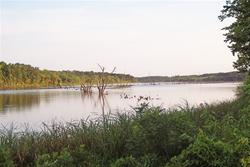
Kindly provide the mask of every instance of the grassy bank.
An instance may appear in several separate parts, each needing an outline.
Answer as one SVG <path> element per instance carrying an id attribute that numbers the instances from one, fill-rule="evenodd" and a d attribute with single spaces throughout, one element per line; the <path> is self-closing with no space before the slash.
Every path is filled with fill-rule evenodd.
<path id="1" fill-rule="evenodd" d="M 249 167 L 250 162 L 250 81 L 249 79 L 241 90 L 239 98 L 231 102 L 222 102 L 218 104 L 205 104 L 194 107 L 188 105 L 169 110 L 158 107 L 151 107 L 146 104 L 136 107 L 132 113 L 126 113 L 88 121 L 82 120 L 77 123 L 69 123 L 65 125 L 60 124 L 56 124 L 49 126 L 44 125 L 42 131 L 38 132 L 30 132 L 16 133 L 11 129 L 1 131 L 0 138 L 0 166 L 18 166 L 61 167 L 80 166 L 93 167 L 100 166 L 123 167 L 205 167 Z"/>

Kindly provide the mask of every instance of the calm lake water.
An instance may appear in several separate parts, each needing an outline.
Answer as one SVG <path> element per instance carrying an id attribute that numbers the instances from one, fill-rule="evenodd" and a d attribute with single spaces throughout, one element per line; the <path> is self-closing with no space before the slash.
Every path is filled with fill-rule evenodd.
<path id="1" fill-rule="evenodd" d="M 0 124 L 9 126 L 12 123 L 19 126 L 20 125 L 29 124 L 31 128 L 39 127 L 42 122 L 60 121 L 59 122 L 78 120 L 81 119 L 100 117 L 103 111 L 106 113 L 112 113 L 129 111 L 133 107 L 143 102 L 148 102 L 153 105 L 160 105 L 167 108 L 183 104 L 187 101 L 190 105 L 197 105 L 201 103 L 211 103 L 226 100 L 234 99 L 236 88 L 240 83 L 226 83 L 192 84 L 158 83 L 154 85 L 146 84 L 137 84 L 129 87 L 108 89 L 108 95 L 102 98 L 101 99 L 95 91 L 92 95 L 86 95 L 75 89 L 49 89 L 27 90 L 14 90 L 0 91 Z"/>

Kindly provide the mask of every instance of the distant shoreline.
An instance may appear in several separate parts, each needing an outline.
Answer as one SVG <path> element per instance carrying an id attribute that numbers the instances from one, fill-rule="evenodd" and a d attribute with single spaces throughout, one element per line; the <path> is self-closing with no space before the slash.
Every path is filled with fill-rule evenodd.
<path id="1" fill-rule="evenodd" d="M 100 82 L 101 78 L 100 76 L 105 76 L 106 83 L 111 83 L 116 84 L 122 86 L 126 86 L 131 83 L 150 83 L 152 84 L 160 82 L 173 83 L 210 83 L 241 82 L 245 79 L 246 75 L 245 73 L 234 72 L 214 73 L 198 75 L 192 75 L 162 76 L 157 76 L 135 77 L 129 74 L 107 73 L 106 71 L 105 73 L 89 71 L 60 71 L 40 70 L 39 68 L 28 65 L 18 63 L 14 64 L 2 62 L 0 62 L 0 90 L 8 90 L 31 89 L 59 89 L 65 87 L 76 87 L 76 85 L 85 84 L 90 84 L 93 86 L 99 82 Z"/>
<path id="2" fill-rule="evenodd" d="M 179 82 L 198 83 L 208 83 L 227 82 L 241 82 L 245 79 L 246 75 L 245 73 L 233 72 L 226 72 L 224 73 L 213 73 L 198 75 L 186 75 L 180 76 L 182 75 L 174 76 L 170 76 L 172 77 L 166 76 L 154 76 L 138 77 L 136 78 L 137 82 L 149 83 L 160 82 Z"/>

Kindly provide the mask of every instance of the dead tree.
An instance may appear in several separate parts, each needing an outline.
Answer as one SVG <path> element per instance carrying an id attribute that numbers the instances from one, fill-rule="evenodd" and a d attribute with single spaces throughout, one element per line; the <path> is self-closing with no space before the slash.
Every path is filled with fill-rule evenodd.
<path id="1" fill-rule="evenodd" d="M 87 79 L 84 83 L 81 84 L 81 89 L 84 93 L 88 94 L 92 93 L 93 81 L 91 79 Z"/>
<path id="2" fill-rule="evenodd" d="M 101 95 L 105 95 L 105 91 L 107 87 L 108 83 L 108 76 L 106 75 L 107 73 L 105 71 L 105 67 L 102 66 L 98 64 L 99 68 L 100 68 L 101 72 L 97 80 L 97 88 L 100 96 Z M 116 68 L 117 67 L 114 67 L 110 74 L 113 74 L 115 72 Z"/>
<path id="3" fill-rule="evenodd" d="M 81 90 L 85 93 L 92 93 L 92 85 L 89 85 L 85 83 L 82 83 L 81 86 Z"/>

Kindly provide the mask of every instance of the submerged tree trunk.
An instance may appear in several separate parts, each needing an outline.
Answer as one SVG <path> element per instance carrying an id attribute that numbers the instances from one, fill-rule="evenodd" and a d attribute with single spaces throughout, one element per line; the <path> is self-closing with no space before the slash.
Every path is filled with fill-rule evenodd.
<path id="1" fill-rule="evenodd" d="M 94 86 L 90 83 L 82 83 L 81 85 L 81 89 L 80 87 L 81 91 L 85 92 L 83 93 L 89 93 L 87 94 L 92 93 L 92 86 Z"/>
<path id="2" fill-rule="evenodd" d="M 107 87 L 108 83 L 108 79 L 106 75 L 105 77 L 106 72 L 105 71 L 105 67 L 102 66 L 98 64 L 98 66 L 99 66 L 101 70 L 101 74 L 100 74 L 98 79 L 97 82 L 97 87 L 99 95 L 105 95 L 105 91 Z M 116 69 L 116 68 L 115 66 L 111 73 L 112 75 Z"/>
<path id="3" fill-rule="evenodd" d="M 94 85 L 94 83 L 93 78 L 89 77 L 87 77 L 83 80 L 85 81 L 81 84 L 81 90 L 85 93 L 89 94 L 92 93 L 92 88 Z"/>

